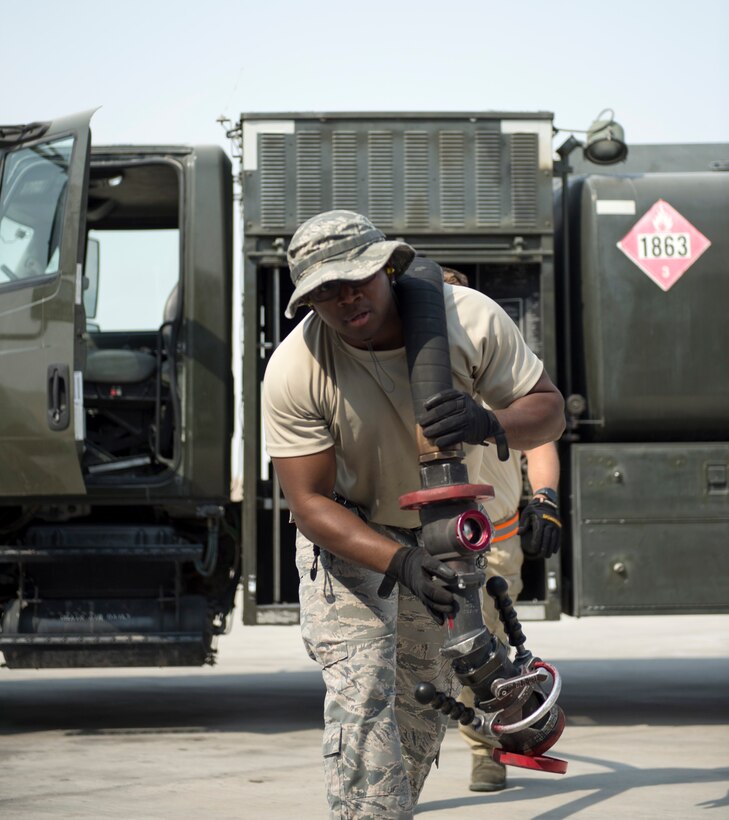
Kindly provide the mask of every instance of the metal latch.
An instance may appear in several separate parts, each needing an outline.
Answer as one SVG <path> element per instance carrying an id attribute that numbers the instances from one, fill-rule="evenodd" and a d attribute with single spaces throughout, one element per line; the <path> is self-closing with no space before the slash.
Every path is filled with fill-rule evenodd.
<path id="1" fill-rule="evenodd" d="M 706 468 L 707 489 L 709 495 L 725 494 L 729 494 L 729 488 L 727 476 L 727 464 L 708 464 Z"/>

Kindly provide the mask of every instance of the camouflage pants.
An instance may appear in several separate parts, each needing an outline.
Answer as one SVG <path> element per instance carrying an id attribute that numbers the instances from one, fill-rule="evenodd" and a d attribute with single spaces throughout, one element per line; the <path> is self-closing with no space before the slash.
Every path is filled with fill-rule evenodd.
<path id="1" fill-rule="evenodd" d="M 447 724 L 446 717 L 414 700 L 414 690 L 419 681 L 431 681 L 439 689 L 452 693 L 453 678 L 450 664 L 439 656 L 444 634 L 415 596 L 397 587 L 386 600 L 376 594 L 384 576 L 321 550 L 314 580 L 309 576 L 315 560 L 313 544 L 297 532 L 297 566 L 299 570 L 302 636 L 309 655 L 321 665 L 325 688 L 323 753 L 330 817 L 351 820 L 404 820 L 413 816 L 413 810 L 432 763 L 436 758 Z M 406 530 L 377 528 L 407 546 L 415 546 L 415 536 Z"/>
<path id="2" fill-rule="evenodd" d="M 487 558 L 486 574 L 487 579 L 497 575 L 505 578 L 509 586 L 509 596 L 515 601 L 523 586 L 521 575 L 521 568 L 523 561 L 520 536 L 516 535 L 503 541 L 493 544 Z M 492 598 L 484 590 L 482 610 L 486 627 L 504 643 L 508 641 Z M 472 754 L 490 756 L 493 747 L 486 738 L 468 727 L 459 724 L 459 729 L 464 739 L 471 746 Z M 458 698 L 468 706 L 474 706 L 474 695 L 468 687 L 464 687 Z"/>

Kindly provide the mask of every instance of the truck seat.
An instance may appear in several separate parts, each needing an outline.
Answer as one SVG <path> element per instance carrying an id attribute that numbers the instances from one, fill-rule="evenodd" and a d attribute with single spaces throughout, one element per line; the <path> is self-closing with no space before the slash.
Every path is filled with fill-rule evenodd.
<path id="1" fill-rule="evenodd" d="M 179 289 L 178 284 L 175 284 L 168 297 L 165 304 L 163 314 L 163 323 L 160 330 L 164 352 L 167 354 L 162 363 L 161 370 L 161 378 L 163 383 L 167 385 L 171 384 L 171 362 L 174 358 L 173 355 L 175 343 L 175 328 L 178 317 L 179 307 Z"/>
<path id="2" fill-rule="evenodd" d="M 120 349 L 93 349 L 88 352 L 85 374 L 85 380 L 92 383 L 111 384 L 130 384 L 145 381 L 153 375 L 156 369 L 156 358 L 153 354 L 139 351 Z"/>
<path id="3" fill-rule="evenodd" d="M 94 339 L 89 338 L 84 376 L 84 404 L 87 412 L 84 463 L 88 475 L 99 479 L 123 472 L 126 477 L 148 477 L 172 465 L 175 454 L 175 431 L 179 429 L 180 407 L 177 392 L 177 369 L 175 353 L 179 309 L 178 288 L 175 284 L 165 303 L 161 326 L 155 331 L 141 331 L 126 338 L 117 331 L 107 342 L 138 344 L 138 349 L 126 347 L 96 347 Z"/>
<path id="4" fill-rule="evenodd" d="M 138 350 L 120 349 L 101 349 L 91 346 L 88 351 L 84 378 L 88 383 L 109 384 L 135 384 L 145 381 L 153 376 L 157 368 L 157 358 L 154 354 Z M 166 301 L 163 313 L 163 322 L 160 329 L 168 356 L 173 342 L 173 327 L 178 313 L 178 285 L 175 284 Z M 169 384 L 169 365 L 166 359 L 163 363 L 163 381 Z"/>

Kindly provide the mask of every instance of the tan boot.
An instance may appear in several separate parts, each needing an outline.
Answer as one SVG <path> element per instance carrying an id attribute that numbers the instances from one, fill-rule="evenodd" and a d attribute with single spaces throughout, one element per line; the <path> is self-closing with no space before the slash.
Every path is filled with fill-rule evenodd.
<path id="1" fill-rule="evenodd" d="M 471 781 L 469 789 L 473 791 L 486 792 L 493 792 L 502 790 L 506 788 L 506 768 L 504 764 L 494 761 L 489 755 L 484 755 L 472 754 L 472 770 Z"/>

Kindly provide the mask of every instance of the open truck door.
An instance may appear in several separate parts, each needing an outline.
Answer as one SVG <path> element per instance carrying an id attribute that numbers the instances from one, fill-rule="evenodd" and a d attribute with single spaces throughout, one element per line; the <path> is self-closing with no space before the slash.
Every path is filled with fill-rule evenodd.
<path id="1" fill-rule="evenodd" d="M 22 126 L 0 126 L 0 409 L 0 496 L 82 495 L 86 493 L 79 460 L 84 437 L 83 389 L 82 385 L 84 313 L 83 242 L 92 111 L 56 120 Z"/>

